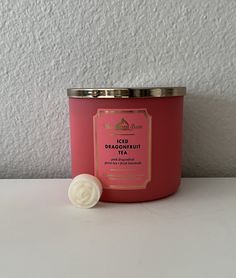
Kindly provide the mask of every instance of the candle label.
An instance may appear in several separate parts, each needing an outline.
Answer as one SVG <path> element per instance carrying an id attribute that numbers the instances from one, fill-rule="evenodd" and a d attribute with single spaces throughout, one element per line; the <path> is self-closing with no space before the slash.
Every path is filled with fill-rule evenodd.
<path id="1" fill-rule="evenodd" d="M 105 189 L 128 190 L 132 190 L 145 189 L 148 183 L 151 179 L 151 118 L 146 109 L 98 109 L 96 114 L 93 119 L 94 139 L 94 167 L 95 174 L 101 181 Z"/>

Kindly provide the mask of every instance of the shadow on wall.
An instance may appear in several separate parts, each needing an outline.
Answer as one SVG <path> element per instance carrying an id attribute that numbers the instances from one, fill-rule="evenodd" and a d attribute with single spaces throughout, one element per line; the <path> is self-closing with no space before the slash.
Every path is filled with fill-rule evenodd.
<path id="1" fill-rule="evenodd" d="M 236 176 L 236 98 L 232 98 L 231 102 L 228 97 L 227 101 L 223 96 L 211 94 L 211 96 L 206 94 L 196 95 L 190 94 L 185 97 L 184 116 L 184 131 L 183 164 L 183 176 Z"/>

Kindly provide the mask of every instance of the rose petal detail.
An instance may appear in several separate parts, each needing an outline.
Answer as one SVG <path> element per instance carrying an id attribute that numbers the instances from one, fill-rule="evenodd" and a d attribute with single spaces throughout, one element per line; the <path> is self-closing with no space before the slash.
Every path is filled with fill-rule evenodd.
<path id="1" fill-rule="evenodd" d="M 87 174 L 80 174 L 73 179 L 69 187 L 68 194 L 69 199 L 73 205 L 77 207 L 84 208 L 90 208 L 96 205 L 99 200 L 102 193 L 102 185 L 100 181 L 94 176 Z"/>

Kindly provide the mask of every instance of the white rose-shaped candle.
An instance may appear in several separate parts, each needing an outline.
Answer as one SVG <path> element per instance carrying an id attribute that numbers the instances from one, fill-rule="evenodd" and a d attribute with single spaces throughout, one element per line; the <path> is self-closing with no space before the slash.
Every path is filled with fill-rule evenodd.
<path id="1" fill-rule="evenodd" d="M 96 205 L 99 200 L 102 193 L 102 185 L 100 181 L 94 176 L 87 174 L 80 174 L 73 179 L 69 187 L 68 194 L 69 199 L 73 205 L 77 207 L 84 208 L 90 208 Z"/>

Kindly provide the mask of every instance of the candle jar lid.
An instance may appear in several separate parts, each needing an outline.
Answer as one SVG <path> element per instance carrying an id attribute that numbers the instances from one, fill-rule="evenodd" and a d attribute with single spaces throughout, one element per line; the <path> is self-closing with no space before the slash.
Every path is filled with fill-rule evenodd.
<path id="1" fill-rule="evenodd" d="M 150 87 L 144 88 L 146 87 L 143 87 L 139 88 L 73 88 L 67 89 L 67 93 L 68 97 L 75 98 L 142 98 L 163 97 L 167 97 L 184 96 L 186 93 L 186 88 L 184 87 Z"/>

